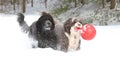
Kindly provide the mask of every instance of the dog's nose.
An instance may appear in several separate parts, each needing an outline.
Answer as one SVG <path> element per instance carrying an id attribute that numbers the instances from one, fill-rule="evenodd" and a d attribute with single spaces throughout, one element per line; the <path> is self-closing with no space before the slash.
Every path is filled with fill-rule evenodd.
<path id="1" fill-rule="evenodd" d="M 78 24 L 78 26 L 81 26 L 81 24 Z"/>

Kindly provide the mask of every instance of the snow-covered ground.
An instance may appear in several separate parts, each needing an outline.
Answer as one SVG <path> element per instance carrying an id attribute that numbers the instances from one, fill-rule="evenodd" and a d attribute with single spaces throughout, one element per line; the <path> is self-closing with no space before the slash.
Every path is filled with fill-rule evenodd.
<path id="1" fill-rule="evenodd" d="M 23 34 L 20 30 L 19 26 L 16 20 L 16 16 L 11 16 L 1 15 L 0 18 L 0 80 L 120 80 L 120 25 L 106 26 L 95 26 L 97 33 L 96 37 L 92 40 L 88 41 L 86 41 L 82 39 L 81 50 L 72 52 L 65 53 L 60 51 L 56 51 L 48 48 L 49 49 L 42 49 L 38 48 L 34 49 L 30 48 L 30 41 L 27 35 Z M 30 15 L 25 18 L 29 24 L 38 19 L 39 15 Z"/>

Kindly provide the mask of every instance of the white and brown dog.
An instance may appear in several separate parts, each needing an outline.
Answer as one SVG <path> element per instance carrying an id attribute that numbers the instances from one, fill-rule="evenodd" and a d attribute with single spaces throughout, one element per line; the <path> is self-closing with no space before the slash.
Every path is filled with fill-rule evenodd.
<path id="1" fill-rule="evenodd" d="M 68 50 L 70 51 L 75 50 L 79 50 L 80 49 L 81 39 L 80 33 L 82 26 L 82 22 L 79 20 L 75 18 L 71 19 L 73 18 L 71 18 L 67 20 L 64 25 L 65 30 L 65 34 L 68 38 L 69 42 Z"/>

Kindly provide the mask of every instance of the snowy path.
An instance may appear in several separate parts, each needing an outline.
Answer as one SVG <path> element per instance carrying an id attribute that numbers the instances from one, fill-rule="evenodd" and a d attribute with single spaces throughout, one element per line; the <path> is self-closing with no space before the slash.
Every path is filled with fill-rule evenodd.
<path id="1" fill-rule="evenodd" d="M 4 16 L 3 14 L 2 18 L 0 15 L 0 80 L 120 80 L 120 48 L 120 26 L 96 26 L 97 34 L 94 40 L 88 41 L 82 40 L 81 49 L 81 51 L 64 53 L 59 51 L 55 51 L 51 49 L 31 49 L 29 43 L 30 43 L 28 38 L 26 36 L 28 35 L 22 34 L 20 30 L 17 22 L 16 21 L 16 16 Z M 27 16 L 26 19 L 29 25 L 31 23 L 38 18 L 38 16 Z"/>

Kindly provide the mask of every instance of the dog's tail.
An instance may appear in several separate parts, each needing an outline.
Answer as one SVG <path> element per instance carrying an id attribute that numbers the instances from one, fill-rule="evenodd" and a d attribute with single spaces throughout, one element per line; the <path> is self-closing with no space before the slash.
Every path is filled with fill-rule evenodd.
<path id="1" fill-rule="evenodd" d="M 17 17 L 18 15 L 17 20 L 23 32 L 27 33 L 28 31 L 29 33 L 29 28 L 28 24 L 24 21 L 24 15 L 22 13 L 18 13 L 17 15 Z"/>

